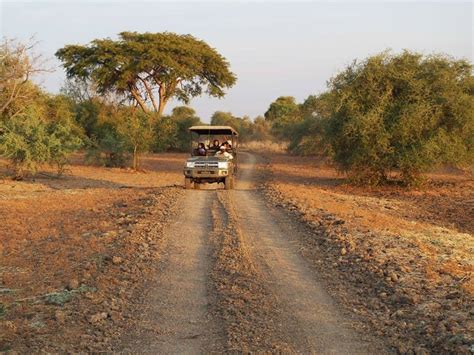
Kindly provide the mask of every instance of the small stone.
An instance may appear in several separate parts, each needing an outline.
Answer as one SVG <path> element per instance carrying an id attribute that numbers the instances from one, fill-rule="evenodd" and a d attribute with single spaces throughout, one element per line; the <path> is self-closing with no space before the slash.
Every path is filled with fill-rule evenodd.
<path id="1" fill-rule="evenodd" d="M 78 288 L 79 286 L 79 281 L 77 279 L 73 278 L 69 280 L 67 287 L 69 290 L 73 290 Z"/>
<path id="2" fill-rule="evenodd" d="M 113 264 L 118 265 L 122 263 L 123 261 L 123 259 L 121 257 L 117 256 L 113 256 L 112 260 Z"/>
<path id="3" fill-rule="evenodd" d="M 92 324 L 98 323 L 102 321 L 108 317 L 108 313 L 104 312 L 100 312 L 100 313 L 95 314 L 90 317 L 89 320 Z"/>
<path id="4" fill-rule="evenodd" d="M 398 280 L 399 279 L 397 274 L 393 272 L 392 271 L 389 275 L 390 280 L 394 282 L 397 282 Z"/>
<path id="5" fill-rule="evenodd" d="M 342 248 L 340 252 L 342 256 L 343 255 L 346 255 L 347 253 L 347 252 L 346 248 Z"/>

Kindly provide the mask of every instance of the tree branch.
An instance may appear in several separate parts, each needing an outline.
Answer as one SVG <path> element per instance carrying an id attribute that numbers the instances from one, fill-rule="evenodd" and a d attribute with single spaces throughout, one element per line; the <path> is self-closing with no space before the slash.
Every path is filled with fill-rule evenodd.
<path id="1" fill-rule="evenodd" d="M 152 91 L 149 85 L 146 81 L 146 80 L 138 76 L 139 80 L 140 79 L 144 86 L 146 91 L 147 91 L 148 95 L 149 96 L 155 111 L 158 112 L 159 110 L 159 108 L 157 104 Z"/>
<path id="2" fill-rule="evenodd" d="M 136 89 L 131 85 L 129 85 L 130 91 L 135 100 L 136 100 L 144 112 L 148 112 L 148 110 L 145 103 L 141 97 L 138 93 Z"/>

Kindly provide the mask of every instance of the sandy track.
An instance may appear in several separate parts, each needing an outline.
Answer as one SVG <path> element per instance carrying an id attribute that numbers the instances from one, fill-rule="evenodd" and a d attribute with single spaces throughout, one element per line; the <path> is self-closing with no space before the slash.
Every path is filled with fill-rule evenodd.
<path id="1" fill-rule="evenodd" d="M 188 191 L 182 202 L 181 212 L 166 230 L 167 243 L 164 247 L 161 263 L 156 282 L 152 286 L 148 293 L 141 326 L 126 343 L 125 350 L 135 353 L 193 354 L 209 352 L 220 348 L 220 335 L 219 330 L 208 313 L 208 297 L 207 282 L 210 260 L 208 242 L 208 236 L 212 227 L 210 206 L 212 196 L 215 192 L 202 193 L 198 191 Z"/>
<path id="2" fill-rule="evenodd" d="M 298 253 L 297 234 L 304 232 L 296 226 L 282 213 L 268 206 L 259 195 L 254 193 L 252 186 L 254 181 L 253 172 L 254 156 L 248 155 L 246 160 L 248 164 L 235 191 L 232 191 L 232 200 L 238 215 L 239 227 L 250 248 L 253 258 L 263 272 L 272 291 L 280 300 L 279 306 L 284 309 L 285 323 L 289 325 L 286 333 L 291 334 L 296 351 L 306 353 L 310 352 L 336 354 L 354 354 L 383 353 L 385 349 L 371 339 L 364 337 L 350 329 L 351 320 L 342 316 L 309 265 Z"/>
<path id="3" fill-rule="evenodd" d="M 307 262 L 299 254 L 296 236 L 303 231 L 280 212 L 267 204 L 256 189 L 255 156 L 242 153 L 242 167 L 235 191 L 187 190 L 182 203 L 182 211 L 168 227 L 160 270 L 147 298 L 142 325 L 127 343 L 126 349 L 135 353 L 205 353 L 219 351 L 315 353 L 334 354 L 367 354 L 388 352 L 378 340 L 356 333 L 351 326 L 352 320 L 342 315 Z"/>

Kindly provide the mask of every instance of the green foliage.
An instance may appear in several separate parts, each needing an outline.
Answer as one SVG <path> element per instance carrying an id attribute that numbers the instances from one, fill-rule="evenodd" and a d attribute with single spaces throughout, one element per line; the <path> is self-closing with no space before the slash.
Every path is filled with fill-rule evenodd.
<path id="1" fill-rule="evenodd" d="M 355 181 L 373 184 L 377 184 L 386 180 L 391 170 L 395 169 L 400 171 L 404 182 L 410 184 L 416 182 L 422 172 L 442 163 L 460 164 L 473 161 L 474 113 L 472 65 L 464 60 L 456 60 L 438 55 L 425 57 L 419 54 L 406 51 L 398 55 L 384 53 L 371 57 L 360 63 L 355 62 L 329 82 L 334 101 L 327 131 L 327 136 L 334 152 L 334 159 L 342 169 L 349 172 Z"/>
<path id="2" fill-rule="evenodd" d="M 272 133 L 278 138 L 289 142 L 293 137 L 295 133 L 293 131 L 298 124 L 302 122 L 303 119 L 300 107 L 296 102 L 294 97 L 288 96 L 282 96 L 272 103 L 264 115 L 266 120 L 271 124 Z"/>
<path id="3" fill-rule="evenodd" d="M 131 156 L 133 161 L 132 165 L 134 169 L 139 169 L 140 165 L 140 155 L 149 150 L 151 144 L 153 139 L 153 115 L 129 106 L 118 106 L 102 103 L 97 100 L 89 100 L 78 105 L 76 112 L 77 121 L 83 125 L 88 137 L 88 158 L 105 165 L 109 167 L 124 167 Z"/>
<path id="4" fill-rule="evenodd" d="M 134 108 L 126 107 L 128 108 L 123 108 L 116 113 L 115 118 L 117 126 L 117 132 L 125 139 L 125 143 L 133 157 L 133 168 L 137 171 L 140 167 L 140 155 L 143 153 L 148 151 L 152 143 L 153 137 L 153 126 L 152 124 L 154 116 L 153 115 Z"/>
<path id="5" fill-rule="evenodd" d="M 325 93 L 318 96 L 309 96 L 303 103 L 298 106 L 302 117 L 302 120 L 294 125 L 289 131 L 288 135 L 290 140 L 289 149 L 291 152 L 302 155 L 317 155 L 321 157 L 326 157 L 331 156 L 331 147 L 325 134 L 330 116 L 333 103 L 331 93 Z"/>
<path id="6" fill-rule="evenodd" d="M 317 97 L 309 97 L 300 107 L 304 120 L 291 132 L 293 136 L 290 148 L 299 153 L 316 151 L 319 146 L 326 155 L 330 155 L 341 170 L 348 172 L 355 182 L 369 184 L 378 184 L 387 180 L 392 170 L 400 171 L 402 180 L 408 185 L 418 182 L 421 173 L 441 164 L 449 163 L 459 166 L 472 163 L 474 143 L 474 84 L 471 64 L 463 60 L 456 60 L 440 55 L 426 56 L 406 51 L 398 55 L 392 55 L 386 52 L 369 58 L 361 63 L 355 62 L 329 81 L 329 91 Z"/>
<path id="7" fill-rule="evenodd" d="M 64 304 L 72 300 L 74 294 L 72 291 L 66 290 L 62 290 L 64 291 L 51 293 L 44 295 L 44 299 L 45 303 L 51 305 L 64 306 Z"/>
<path id="8" fill-rule="evenodd" d="M 187 104 L 192 97 L 198 96 L 204 93 L 216 97 L 221 97 L 225 95 L 224 89 L 232 86 L 236 80 L 235 76 L 229 69 L 229 63 L 213 48 L 203 41 L 197 39 L 190 35 L 180 35 L 168 32 L 160 33 L 149 33 L 121 32 L 117 41 L 109 39 L 97 39 L 86 45 L 68 45 L 56 52 L 56 56 L 63 62 L 66 69 L 68 78 L 90 81 L 94 84 L 99 94 L 113 93 L 123 97 L 139 105 L 144 111 L 148 111 L 149 103 L 160 116 L 169 99 L 174 98 Z M 158 103 L 155 99 L 155 92 L 158 96 Z"/>
<path id="9" fill-rule="evenodd" d="M 324 156 L 330 158 L 357 183 L 370 184 L 380 184 L 388 179 L 392 171 L 398 171 L 404 184 L 418 183 L 422 172 L 427 171 L 440 164 L 466 165 L 474 162 L 474 80 L 472 74 L 473 67 L 471 63 L 439 55 L 426 56 L 406 51 L 396 56 L 386 52 L 369 58 L 361 63 L 355 62 L 329 81 L 329 91 L 317 96 L 310 96 L 300 105 L 291 97 L 281 97 L 271 104 L 265 115 L 265 120 L 272 125 L 272 131 L 278 138 L 289 141 L 289 150 L 295 153 Z"/>
<path id="10" fill-rule="evenodd" d="M 167 151 L 171 150 L 176 151 L 189 151 L 189 145 L 190 135 L 188 130 L 190 126 L 203 124 L 192 108 L 185 106 L 178 106 L 173 109 L 171 115 L 163 117 L 155 123 L 155 136 L 154 151 Z"/>
<path id="11" fill-rule="evenodd" d="M 81 147 L 82 141 L 78 133 L 78 129 L 68 117 L 50 117 L 49 121 L 44 118 L 46 114 L 50 111 L 56 115 L 64 114 L 61 110 L 61 104 L 57 108 L 55 103 L 50 103 L 46 110 L 40 106 L 32 106 L 22 113 L 15 116 L 9 119 L 0 121 L 0 155 L 4 156 L 10 160 L 18 178 L 22 178 L 25 173 L 36 173 L 39 168 L 45 164 L 56 165 L 59 174 L 62 174 L 69 155 Z"/>

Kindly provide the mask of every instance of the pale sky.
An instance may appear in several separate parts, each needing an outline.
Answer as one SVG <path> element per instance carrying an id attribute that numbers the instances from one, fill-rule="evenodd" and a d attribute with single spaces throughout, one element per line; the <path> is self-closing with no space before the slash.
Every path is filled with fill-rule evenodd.
<path id="1" fill-rule="evenodd" d="M 65 78 L 64 72 L 54 55 L 57 49 L 67 44 L 85 44 L 96 38 L 115 37 L 121 31 L 188 33 L 207 42 L 226 57 L 238 79 L 224 99 L 202 97 L 194 99 L 191 105 L 205 122 L 215 110 L 230 111 L 236 115 L 256 116 L 264 113 L 271 102 L 279 96 L 294 96 L 300 102 L 310 95 L 324 91 L 327 80 L 355 59 L 361 59 L 389 48 L 397 52 L 403 49 L 415 50 L 426 54 L 443 53 L 473 61 L 473 6 L 471 2 L 360 2 L 356 1 L 318 2 L 253 1 L 189 2 L 114 2 L 78 1 L 36 2 L 2 1 L 0 9 L 1 35 L 10 38 L 27 39 L 34 35 L 39 42 L 38 49 L 57 70 L 41 80 L 43 88 L 57 94 Z M 168 113 L 176 103 L 170 103 L 167 109 Z"/>

